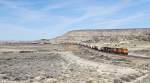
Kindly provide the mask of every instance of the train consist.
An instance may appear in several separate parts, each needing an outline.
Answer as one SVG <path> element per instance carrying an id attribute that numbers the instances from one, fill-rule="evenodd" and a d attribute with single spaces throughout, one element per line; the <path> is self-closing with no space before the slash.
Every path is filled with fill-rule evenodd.
<path id="1" fill-rule="evenodd" d="M 97 50 L 102 52 L 111 53 L 124 55 L 128 55 L 128 49 L 126 48 L 119 48 L 105 47 L 101 47 L 89 44 L 83 43 L 71 43 L 69 44 L 79 45 L 85 47 L 86 47 Z"/>

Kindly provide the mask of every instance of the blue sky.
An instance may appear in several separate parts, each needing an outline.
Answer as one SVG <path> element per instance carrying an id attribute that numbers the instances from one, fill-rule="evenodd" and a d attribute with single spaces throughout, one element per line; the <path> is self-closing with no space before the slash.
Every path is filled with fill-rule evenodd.
<path id="1" fill-rule="evenodd" d="M 68 31 L 72 30 L 81 29 L 96 29 L 127 28 L 150 28 L 150 0 L 0 0 L 0 40 L 33 40 L 45 38 L 52 38 L 63 34 Z"/>

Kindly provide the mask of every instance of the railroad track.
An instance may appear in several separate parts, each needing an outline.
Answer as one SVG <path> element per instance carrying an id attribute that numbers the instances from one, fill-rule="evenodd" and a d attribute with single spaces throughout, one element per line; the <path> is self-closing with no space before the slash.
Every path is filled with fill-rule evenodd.
<path id="1" fill-rule="evenodd" d="M 118 54 L 120 53 L 115 53 L 106 51 L 102 51 L 101 48 L 100 48 L 96 46 L 83 43 L 84 44 L 79 43 L 81 44 L 77 43 L 67 43 L 68 44 L 73 45 L 77 45 L 85 48 L 92 49 L 97 51 L 106 53 L 110 54 L 114 54 L 126 57 L 136 58 L 143 59 L 150 59 L 150 57 L 145 57 L 132 55 L 128 54 L 128 50 L 127 49 L 127 53 L 123 54 L 125 53 L 122 53 Z M 65 44 L 66 44 L 66 43 L 65 43 Z"/>
<path id="2" fill-rule="evenodd" d="M 127 57 L 139 58 L 144 59 L 150 59 L 150 57 L 145 57 L 132 55 L 128 55 Z"/>
<path id="3" fill-rule="evenodd" d="M 121 56 L 134 58 L 145 59 L 150 59 L 150 57 L 145 57 L 132 55 L 129 54 L 127 55 L 116 54 L 116 55 L 120 55 Z M 94 50 L 99 52 L 103 52 L 95 49 L 94 49 L 86 47 L 84 48 L 86 48 Z M 103 53 L 113 54 L 115 53 L 111 53 L 105 52 Z"/>
<path id="4" fill-rule="evenodd" d="M 145 59 L 150 59 L 150 57 L 145 57 L 132 55 L 129 54 L 127 55 L 116 54 L 116 55 L 120 55 L 121 56 L 134 58 Z M 96 49 L 91 48 L 82 46 L 82 47 L 94 50 L 99 52 L 103 52 Z M 115 53 L 111 53 L 105 52 L 103 53 L 113 54 Z"/>

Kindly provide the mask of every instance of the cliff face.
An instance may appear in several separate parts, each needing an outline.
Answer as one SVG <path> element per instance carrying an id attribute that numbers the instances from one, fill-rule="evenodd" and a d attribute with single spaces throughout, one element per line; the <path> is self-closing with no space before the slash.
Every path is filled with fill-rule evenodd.
<path id="1" fill-rule="evenodd" d="M 73 41 L 86 42 L 90 43 L 103 42 L 118 42 L 122 41 L 135 40 L 146 41 L 150 41 L 150 29 L 104 29 L 106 30 L 102 29 L 97 29 L 93 30 L 77 30 L 71 31 L 67 33 L 62 36 L 56 38 L 53 40 L 61 42 L 66 41 Z"/>

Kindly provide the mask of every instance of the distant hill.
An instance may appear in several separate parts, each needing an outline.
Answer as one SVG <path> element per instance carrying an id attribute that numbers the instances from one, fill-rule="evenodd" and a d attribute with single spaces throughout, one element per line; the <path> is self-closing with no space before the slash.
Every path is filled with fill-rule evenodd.
<path id="1" fill-rule="evenodd" d="M 44 39 L 32 41 L 12 41 L 14 40 L 8 41 L 4 41 L 0 40 L 0 44 L 44 44 L 55 43 L 72 42 L 81 42 L 92 43 L 107 42 L 111 43 L 112 42 L 119 43 L 117 42 L 128 41 L 146 41 L 150 42 L 150 28 L 146 28 L 144 29 L 90 29 L 80 30 L 76 30 L 70 31 L 61 36 L 51 39 Z"/>
<path id="2" fill-rule="evenodd" d="M 49 39 L 39 39 L 41 40 L 28 41 L 22 41 L 8 40 L 9 41 L 0 40 L 0 45 L 4 45 L 17 44 L 50 44 L 50 43 Z"/>
<path id="3" fill-rule="evenodd" d="M 150 41 L 150 28 L 146 28 L 144 29 L 95 29 L 85 30 L 87 29 L 83 30 L 75 30 L 68 32 L 65 34 L 56 38 L 52 39 L 51 42 L 60 42 L 58 43 L 63 42 L 73 41 L 82 42 L 94 43 L 99 42 L 117 42 L 129 40 L 147 41 Z"/>

